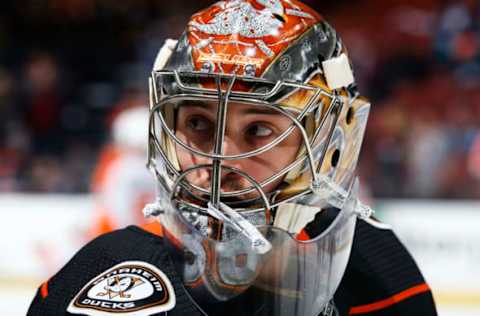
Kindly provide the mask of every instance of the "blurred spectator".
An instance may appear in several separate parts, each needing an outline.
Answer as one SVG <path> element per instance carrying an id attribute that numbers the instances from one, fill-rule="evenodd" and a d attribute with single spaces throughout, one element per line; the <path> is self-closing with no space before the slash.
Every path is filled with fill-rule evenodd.
<path id="1" fill-rule="evenodd" d="M 462 1 L 452 1 L 444 9 L 440 16 L 438 24 L 438 29 L 435 41 L 435 50 L 439 57 L 452 62 L 463 62 L 471 60 L 479 56 L 479 52 L 478 32 L 480 26 L 478 20 L 480 13 L 480 7 L 478 1 L 474 0 L 464 0 Z"/>
<path id="2" fill-rule="evenodd" d="M 35 53 L 27 60 L 22 80 L 24 84 L 23 90 L 21 91 L 22 105 L 24 116 L 24 122 L 32 139 L 32 144 L 36 153 L 58 153 L 64 150 L 61 146 L 63 134 L 60 128 L 60 114 L 64 104 L 59 83 L 59 72 L 58 65 L 54 57 L 47 53 Z"/>
<path id="3" fill-rule="evenodd" d="M 16 171 L 20 163 L 21 157 L 20 149 L 28 146 L 23 140 L 21 129 L 20 127 L 14 127 L 19 123 L 15 120 L 16 116 L 14 108 L 14 94 L 13 90 L 14 86 L 14 82 L 12 77 L 6 69 L 0 68 L 0 191 L 12 191 L 16 190 Z"/>
<path id="4" fill-rule="evenodd" d="M 149 112 L 145 102 L 136 104 L 130 104 L 114 116 L 111 126 L 111 141 L 103 147 L 93 174 L 91 189 L 95 196 L 96 216 L 89 233 L 89 239 L 103 233 L 133 224 L 144 224 L 145 220 L 142 216 L 141 210 L 145 204 L 151 202 L 155 196 L 155 183 L 152 176 L 145 167 L 147 159 L 147 141 Z M 128 99 L 120 103 L 129 104 Z"/>
<path id="5" fill-rule="evenodd" d="M 469 171 L 473 177 L 480 181 L 480 131 L 478 132 L 477 132 L 475 140 L 473 145 L 469 154 L 468 165 Z"/>

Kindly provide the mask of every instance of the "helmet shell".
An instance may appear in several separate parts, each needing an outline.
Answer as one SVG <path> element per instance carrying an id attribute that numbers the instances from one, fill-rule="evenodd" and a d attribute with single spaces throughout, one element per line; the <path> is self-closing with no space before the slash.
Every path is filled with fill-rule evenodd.
<path id="1" fill-rule="evenodd" d="M 322 61 L 334 56 L 341 46 L 335 31 L 321 16 L 308 6 L 295 0 L 286 1 L 280 0 L 236 0 L 234 1 L 221 1 L 193 15 L 189 22 L 186 30 L 180 39 L 169 61 L 164 69 L 181 72 L 199 71 L 209 73 L 219 73 L 262 78 L 271 81 L 284 80 L 304 83 L 312 73 L 318 71 Z"/>

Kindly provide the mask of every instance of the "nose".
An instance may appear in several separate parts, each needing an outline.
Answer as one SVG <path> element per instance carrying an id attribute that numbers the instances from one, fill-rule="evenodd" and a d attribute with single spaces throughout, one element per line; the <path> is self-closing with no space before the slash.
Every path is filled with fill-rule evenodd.
<path id="1" fill-rule="evenodd" d="M 241 152 L 238 145 L 238 141 L 233 138 L 226 135 L 225 136 L 223 143 L 223 155 L 228 156 L 237 155 L 241 153 Z M 238 159 L 234 160 L 223 160 L 222 163 L 223 166 L 229 167 L 237 169 L 242 169 L 241 167 L 242 163 L 241 159 Z M 231 171 L 227 170 L 225 170 L 221 172 L 224 175 L 231 173 Z"/>
<path id="2" fill-rule="evenodd" d="M 230 156 L 237 155 L 241 154 L 240 146 L 239 145 L 239 141 L 232 137 L 225 135 L 222 146 L 223 156 Z M 221 164 L 225 167 L 229 167 L 237 169 L 243 170 L 242 165 L 245 159 L 236 159 L 234 160 L 222 160 Z M 194 164 L 211 164 L 213 159 L 208 158 L 195 155 L 192 155 L 192 160 Z M 232 176 L 235 174 L 231 170 L 227 170 L 223 169 L 222 172 L 222 177 L 227 175 Z M 213 154 L 213 147 L 211 151 Z"/>
<path id="3" fill-rule="evenodd" d="M 225 137 L 223 143 L 223 154 L 229 156 L 236 155 L 240 154 L 239 144 L 238 140 L 235 139 L 229 136 L 225 135 Z"/>

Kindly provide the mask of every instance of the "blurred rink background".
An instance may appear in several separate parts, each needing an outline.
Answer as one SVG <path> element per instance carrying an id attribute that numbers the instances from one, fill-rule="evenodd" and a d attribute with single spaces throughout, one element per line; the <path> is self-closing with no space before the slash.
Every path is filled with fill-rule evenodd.
<path id="1" fill-rule="evenodd" d="M 128 148 L 135 139 L 124 133 L 129 123 L 115 127 L 120 114 L 133 107 L 146 104 L 146 79 L 157 51 L 167 37 L 175 38 L 180 35 L 190 14 L 212 2 L 196 0 L 17 0 L 1 2 L 0 8 L 0 314 L 5 315 L 24 315 L 38 285 L 58 270 L 75 251 L 98 232 L 140 221 L 140 205 L 151 195 L 148 175 L 144 169 L 144 155 Z M 480 1 L 415 0 L 305 1 L 317 9 L 338 29 L 349 49 L 361 91 L 371 98 L 373 106 L 359 168 L 365 198 L 376 208 L 378 217 L 391 224 L 413 254 L 432 288 L 441 316 L 480 316 Z"/>

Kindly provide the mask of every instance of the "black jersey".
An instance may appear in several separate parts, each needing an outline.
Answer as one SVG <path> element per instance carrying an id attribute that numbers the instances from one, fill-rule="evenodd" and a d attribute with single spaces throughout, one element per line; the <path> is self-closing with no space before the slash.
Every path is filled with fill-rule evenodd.
<path id="1" fill-rule="evenodd" d="M 175 270 L 161 236 L 153 234 L 135 226 L 103 235 L 94 240 L 81 249 L 56 275 L 40 286 L 27 315 L 150 315 L 191 316 L 204 315 L 183 287 L 182 282 Z M 345 274 L 332 302 L 331 316 L 359 315 L 372 316 L 434 316 L 436 312 L 431 292 L 411 256 L 389 228 L 371 219 L 358 221 L 351 255 Z M 254 315 L 246 311 L 247 315 Z"/>
<path id="2" fill-rule="evenodd" d="M 351 255 L 344 276 L 334 297 L 334 301 L 340 315 L 391 316 L 415 315 L 430 316 L 437 315 L 435 306 L 431 291 L 424 279 L 412 257 L 393 232 L 389 226 L 372 219 L 360 219 L 357 223 Z"/>

